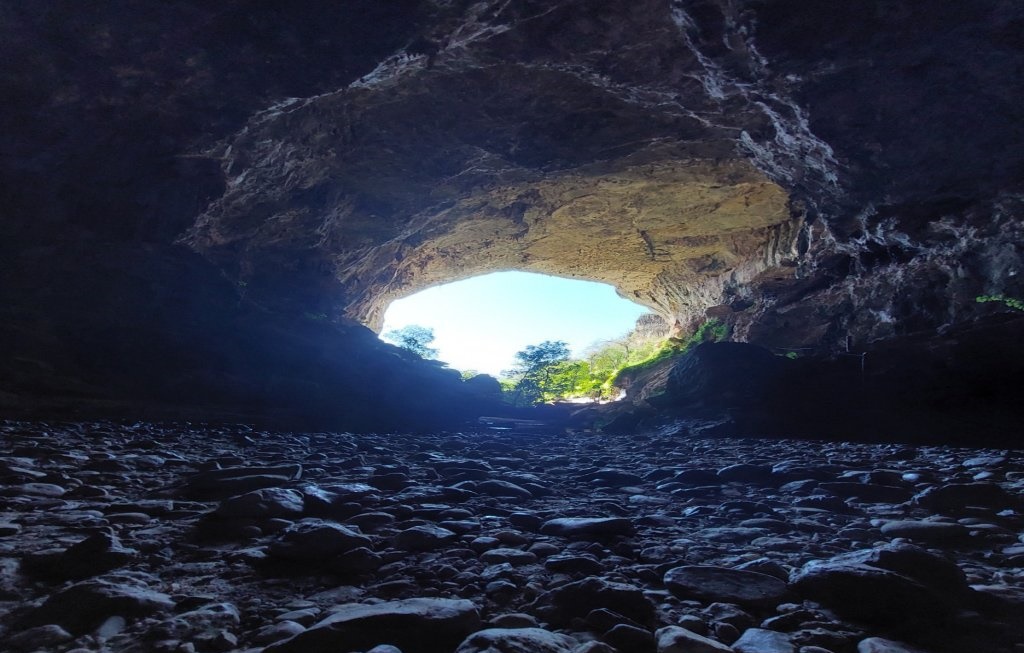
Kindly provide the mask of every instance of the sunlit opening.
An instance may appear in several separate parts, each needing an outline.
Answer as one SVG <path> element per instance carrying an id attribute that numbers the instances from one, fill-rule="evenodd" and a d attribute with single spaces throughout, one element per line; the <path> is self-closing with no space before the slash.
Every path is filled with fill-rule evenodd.
<path id="1" fill-rule="evenodd" d="M 610 285 L 521 272 L 498 272 L 431 288 L 394 302 L 387 309 L 381 334 L 386 339 L 394 341 L 394 332 L 416 324 L 431 330 L 434 339 L 427 346 L 436 350 L 436 358 L 455 369 L 501 376 L 502 372 L 513 367 L 516 353 L 528 346 L 548 341 L 565 341 L 574 356 L 580 356 L 595 343 L 619 337 L 633 329 L 638 317 L 651 310 L 621 298 Z"/>

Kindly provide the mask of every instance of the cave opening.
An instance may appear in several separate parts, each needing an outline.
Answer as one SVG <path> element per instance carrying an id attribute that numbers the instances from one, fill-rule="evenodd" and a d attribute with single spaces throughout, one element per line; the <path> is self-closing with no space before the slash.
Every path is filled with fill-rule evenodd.
<path id="1" fill-rule="evenodd" d="M 479 373 L 500 377 L 513 366 L 516 352 L 545 341 L 564 341 L 574 358 L 581 358 L 596 346 L 624 336 L 632 330 L 640 316 L 652 314 L 650 309 L 622 298 L 612 286 L 596 282 L 518 271 L 498 271 L 432 287 L 392 302 L 385 310 L 381 339 L 396 342 L 396 333 L 413 326 L 425 327 L 433 339 L 423 343 L 430 350 L 429 355 L 466 374 Z"/>

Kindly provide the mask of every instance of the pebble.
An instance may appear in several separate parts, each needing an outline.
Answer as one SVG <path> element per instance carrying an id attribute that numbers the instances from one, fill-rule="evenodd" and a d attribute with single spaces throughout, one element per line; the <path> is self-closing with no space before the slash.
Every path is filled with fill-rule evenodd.
<path id="1" fill-rule="evenodd" d="M 11 651 L 104 649 L 110 653 L 137 653 L 139 644 L 164 653 L 274 650 L 348 650 L 380 653 L 454 651 L 471 639 L 476 650 L 567 650 L 573 653 L 642 653 L 648 651 L 796 651 L 803 653 L 881 652 L 1020 653 L 1013 646 L 1023 640 L 1024 576 L 1024 461 L 1004 451 L 777 440 L 707 439 L 676 430 L 630 435 L 477 433 L 373 434 L 274 432 L 238 426 L 85 423 L 0 423 L 0 628 Z M 427 635 L 402 639 L 415 626 Z M 32 484 L 62 488 L 40 493 Z"/>

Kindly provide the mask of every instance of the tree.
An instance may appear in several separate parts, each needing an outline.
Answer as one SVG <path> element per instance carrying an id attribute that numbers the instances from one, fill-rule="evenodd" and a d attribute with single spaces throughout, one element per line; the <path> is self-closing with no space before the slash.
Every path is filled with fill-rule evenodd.
<path id="1" fill-rule="evenodd" d="M 381 338 L 426 359 L 435 359 L 438 353 L 438 349 L 428 346 L 436 339 L 432 328 L 416 325 L 409 325 L 382 334 Z"/>
<path id="2" fill-rule="evenodd" d="M 545 341 L 537 345 L 530 345 L 515 354 L 516 366 L 507 373 L 516 379 L 514 394 L 514 404 L 533 404 L 563 396 L 570 389 L 564 388 L 566 376 L 560 368 L 569 361 L 570 351 L 566 342 L 560 341 Z"/>
<path id="3" fill-rule="evenodd" d="M 515 354 L 516 366 L 513 372 L 528 375 L 537 372 L 552 364 L 568 360 L 570 356 L 570 351 L 567 344 L 563 341 L 545 341 L 537 345 L 529 345 Z"/>

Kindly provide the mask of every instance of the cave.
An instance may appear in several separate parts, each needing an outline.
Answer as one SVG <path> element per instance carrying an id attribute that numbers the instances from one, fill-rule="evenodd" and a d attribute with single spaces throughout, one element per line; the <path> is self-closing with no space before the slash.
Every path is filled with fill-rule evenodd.
<path id="1" fill-rule="evenodd" d="M 0 639 L 17 651 L 288 651 L 629 653 L 683 651 L 886 653 L 1020 650 L 1024 476 L 1020 439 L 1024 278 L 1024 7 L 1010 0 L 967 0 L 956 4 L 770 0 L 492 0 L 95 2 L 0 0 L 2 237 L 0 241 Z M 626 400 L 602 406 L 508 406 L 495 388 L 377 339 L 388 305 L 421 290 L 495 271 L 525 271 L 604 283 L 662 317 L 681 340 L 712 321 L 728 331 L 728 341 L 700 344 L 622 377 Z"/>

